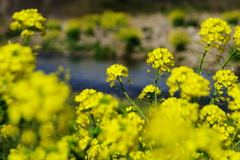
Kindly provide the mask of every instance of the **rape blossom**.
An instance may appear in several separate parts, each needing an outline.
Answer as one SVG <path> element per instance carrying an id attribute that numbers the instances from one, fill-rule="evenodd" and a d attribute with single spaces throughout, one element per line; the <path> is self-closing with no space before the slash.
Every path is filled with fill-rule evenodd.
<path id="1" fill-rule="evenodd" d="M 147 85 L 142 91 L 142 92 L 138 97 L 139 99 L 148 98 L 152 96 L 154 96 L 152 95 L 156 92 L 158 96 L 161 92 L 158 87 L 157 87 L 153 85 Z"/>
<path id="2" fill-rule="evenodd" d="M 112 88 L 115 84 L 114 82 L 117 78 L 120 82 L 121 81 L 123 80 L 120 78 L 124 77 L 128 77 L 128 68 L 120 64 L 115 64 L 113 65 L 108 68 L 107 69 L 106 73 L 108 76 L 106 80 L 106 82 L 108 82 L 112 81 L 110 85 Z"/>
<path id="3" fill-rule="evenodd" d="M 153 68 L 159 68 L 160 66 L 160 74 L 163 71 L 170 72 L 170 68 L 167 67 L 172 66 L 174 66 L 174 58 L 172 54 L 167 50 L 169 49 L 163 48 L 158 48 L 156 49 L 155 49 L 151 52 L 148 53 L 148 57 L 146 61 L 148 64 L 152 65 Z"/>
<path id="4" fill-rule="evenodd" d="M 32 35 L 35 31 L 39 32 L 43 35 L 45 34 L 45 30 L 44 23 L 46 21 L 46 17 L 45 19 L 40 12 L 39 14 L 37 9 L 27 9 L 19 12 L 15 12 L 12 17 L 15 21 L 10 24 L 10 28 L 13 30 L 17 30 L 19 29 L 23 30 L 22 34 L 21 34 L 22 36 L 27 35 Z"/>
<path id="5" fill-rule="evenodd" d="M 181 91 L 180 95 L 184 98 L 188 98 L 206 96 L 209 94 L 208 87 L 209 89 L 210 82 L 200 75 L 194 72 L 193 69 L 189 68 L 186 66 L 180 66 L 182 67 L 177 67 L 173 69 L 172 68 L 172 73 L 170 76 L 167 80 L 166 84 L 170 87 L 169 91 L 170 95 L 174 95 L 175 92 L 179 90 Z"/>
<path id="6" fill-rule="evenodd" d="M 230 39 L 231 27 L 224 21 L 218 18 L 209 18 L 204 21 L 203 21 L 201 25 L 201 29 L 199 33 L 200 36 L 202 37 L 201 42 L 206 44 L 205 46 L 208 51 L 210 45 L 215 48 L 220 49 L 218 50 L 223 51 L 222 45 L 223 43 L 226 44 L 228 43 Z"/>

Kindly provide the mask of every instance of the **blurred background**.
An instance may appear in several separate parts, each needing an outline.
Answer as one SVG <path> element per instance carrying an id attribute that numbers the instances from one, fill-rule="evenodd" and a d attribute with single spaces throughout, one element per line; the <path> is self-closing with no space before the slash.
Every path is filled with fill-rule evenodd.
<path id="1" fill-rule="evenodd" d="M 199 58 L 205 49 L 200 43 L 200 36 L 198 35 L 202 21 L 208 18 L 213 17 L 220 18 L 226 21 L 233 28 L 240 23 L 240 1 L 232 0 L 0 0 L 0 45 L 5 45 L 10 39 L 12 43 L 24 42 L 19 36 L 22 31 L 14 31 L 10 30 L 9 24 L 13 21 L 12 16 L 14 12 L 18 12 L 24 9 L 36 8 L 47 19 L 45 23 L 47 35 L 43 37 L 38 34 L 31 35 L 29 44 L 38 53 L 37 68 L 43 70 L 48 73 L 57 71 L 59 65 L 71 69 L 71 78 L 70 83 L 74 90 L 78 91 L 87 88 L 92 88 L 104 92 L 120 95 L 121 91 L 117 92 L 106 83 L 106 68 L 113 64 L 118 63 L 122 64 L 129 68 L 130 72 L 130 77 L 133 82 L 131 93 L 135 96 L 139 94 L 144 86 L 149 84 L 149 80 L 144 77 L 144 75 L 152 77 L 146 71 L 152 68 L 145 63 L 148 53 L 157 47 L 166 48 L 172 53 L 175 58 L 175 66 L 185 65 L 194 69 L 198 68 Z M 212 54 L 207 55 L 206 59 L 208 62 L 203 64 L 210 71 L 215 71 L 219 69 L 219 65 L 216 59 L 225 57 L 230 48 L 228 48 L 221 54 L 216 50 L 211 50 Z M 236 66 L 227 66 L 228 69 L 233 69 L 235 73 L 240 75 L 239 56 L 235 60 Z M 229 47 L 233 46 L 233 40 L 230 40 Z M 212 79 L 206 72 L 205 76 L 209 79 Z M 165 87 L 164 79 L 161 88 Z M 36 50 L 36 46 L 42 46 Z"/>
<path id="2" fill-rule="evenodd" d="M 109 9 L 116 11 L 123 11 L 134 14 L 139 13 L 150 13 L 157 12 L 161 11 L 162 12 L 170 10 L 168 9 L 179 8 L 187 9 L 191 8 L 198 11 L 222 12 L 223 11 L 237 9 L 240 5 L 240 1 L 232 0 L 0 0 L 0 17 L 11 16 L 15 12 L 22 9 L 31 8 L 38 8 L 43 15 L 47 17 L 49 16 L 64 17 L 80 16 L 85 14 L 94 13 L 98 13 L 103 11 Z"/>

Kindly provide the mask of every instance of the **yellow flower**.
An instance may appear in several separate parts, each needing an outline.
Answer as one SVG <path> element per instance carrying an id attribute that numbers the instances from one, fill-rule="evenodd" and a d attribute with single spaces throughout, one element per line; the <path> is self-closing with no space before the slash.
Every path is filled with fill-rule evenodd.
<path id="1" fill-rule="evenodd" d="M 206 46 L 212 45 L 214 48 L 221 49 L 221 50 L 223 49 L 219 46 L 224 43 L 226 44 L 228 43 L 230 39 L 231 27 L 224 21 L 218 18 L 209 18 L 204 21 L 203 21 L 201 25 L 201 29 L 199 33 L 199 34 L 202 38 L 201 41 L 202 43 L 206 43 Z"/>
<path id="2" fill-rule="evenodd" d="M 226 113 L 216 105 L 207 105 L 205 106 L 200 110 L 199 117 L 204 123 L 204 125 L 210 126 L 211 125 L 216 124 L 214 123 L 218 124 L 222 124 L 227 118 Z"/>
<path id="3" fill-rule="evenodd" d="M 128 77 L 128 68 L 120 64 L 115 64 L 113 65 L 106 69 L 108 70 L 106 71 L 107 77 L 106 82 L 115 81 L 117 78 L 120 82 L 121 81 L 121 77 Z M 110 85 L 111 87 L 115 85 L 116 84 L 112 83 Z"/>
<path id="4" fill-rule="evenodd" d="M 22 46 L 18 43 L 10 43 L 1 47 L 0 48 L 0 77 L 6 77 L 10 78 L 7 80 L 11 81 L 22 78 L 23 77 L 30 73 L 35 69 L 35 65 L 36 59 L 33 52 L 32 52 L 31 48 L 26 46 Z"/>
<path id="5" fill-rule="evenodd" d="M 201 120 L 199 124 L 205 126 L 212 128 L 220 133 L 219 139 L 224 142 L 225 145 L 227 146 L 231 144 L 231 139 L 235 130 L 235 128 L 231 126 L 224 122 L 227 120 L 227 116 L 225 112 L 216 105 L 205 105 L 200 111 L 199 116 L 200 120 Z"/>
<path id="6" fill-rule="evenodd" d="M 10 24 L 10 29 L 13 30 L 21 29 L 21 24 L 17 21 L 15 21 Z"/>
<path id="7" fill-rule="evenodd" d="M 127 116 L 131 121 L 133 125 L 137 127 L 139 131 L 141 131 L 143 127 L 144 123 L 145 125 L 145 120 L 143 119 L 138 115 L 134 112 L 131 112 L 127 114 Z"/>
<path id="8" fill-rule="evenodd" d="M 144 151 L 133 151 L 130 153 L 130 158 L 131 156 L 132 160 L 144 160 L 142 159 L 147 160 L 153 160 L 152 156 L 152 152 L 148 151 L 142 152 Z"/>
<path id="9" fill-rule="evenodd" d="M 155 49 L 151 52 L 148 53 L 148 57 L 146 61 L 147 63 L 152 65 L 153 68 L 159 68 L 160 66 L 160 71 L 163 71 L 170 72 L 170 68 L 167 67 L 170 66 L 174 66 L 174 58 L 172 54 L 167 50 L 169 49 L 163 48 L 157 48 Z"/>
<path id="10" fill-rule="evenodd" d="M 194 69 L 189 68 L 186 66 L 180 66 L 182 67 L 177 67 L 173 69 L 171 74 L 167 80 L 166 83 L 170 88 L 169 93 L 171 94 L 169 95 L 174 95 L 175 92 L 179 90 L 181 90 L 181 94 L 180 92 L 182 98 L 186 98 L 191 99 L 189 98 L 196 97 L 207 96 L 209 93 L 208 89 L 210 84 L 210 82 L 200 75 L 199 75 L 192 70 Z"/>
<path id="11" fill-rule="evenodd" d="M 98 137 L 99 140 L 102 141 L 102 145 L 100 146 L 106 146 L 106 147 L 109 151 L 109 153 L 119 152 L 124 155 L 130 151 L 136 149 L 137 146 L 135 145 L 138 139 L 138 130 L 139 130 L 137 126 L 133 125 L 133 123 L 130 118 L 125 118 L 120 115 L 119 116 L 115 118 L 110 120 L 110 121 L 105 127 Z"/>
<path id="12" fill-rule="evenodd" d="M 96 93 L 97 91 L 93 89 L 87 89 L 83 90 L 80 94 L 75 97 L 75 101 L 77 102 L 81 102 L 88 98 L 92 95 Z"/>
<path id="13" fill-rule="evenodd" d="M 239 83 L 234 85 L 229 90 L 228 92 L 227 92 L 229 96 L 231 96 L 233 99 L 233 101 L 229 101 L 228 104 L 228 108 L 232 110 L 235 110 L 240 109 L 240 85 Z"/>
<path id="14" fill-rule="evenodd" d="M 102 92 L 96 92 L 95 90 L 89 89 L 85 89 L 77 96 L 74 98 L 79 102 L 80 102 L 79 106 L 77 108 L 77 118 L 75 122 L 78 124 L 78 127 L 86 127 L 92 124 L 92 121 L 90 121 L 93 117 L 96 121 L 101 123 L 93 124 L 99 126 L 99 128 L 103 128 L 105 125 L 105 123 L 109 121 L 109 120 L 117 115 L 116 109 L 118 108 L 119 104 L 117 100 L 113 97 L 112 96 L 107 94 L 103 94 Z"/>
<path id="15" fill-rule="evenodd" d="M 58 78 L 54 74 L 46 75 L 41 71 L 37 71 L 30 74 L 28 79 L 24 79 L 20 80 L 13 85 L 13 89 L 10 92 L 10 97 L 12 98 L 12 102 L 9 102 L 8 106 L 8 114 L 10 122 L 14 124 L 18 124 L 21 118 L 25 119 L 26 121 L 30 121 L 34 119 L 38 120 L 40 122 L 46 122 L 53 119 L 53 115 L 62 110 L 70 90 L 68 86 L 63 82 L 59 82 Z"/>
<path id="16" fill-rule="evenodd" d="M 36 143 L 37 137 L 35 133 L 31 130 L 25 130 L 22 135 L 21 138 L 21 142 L 26 145 L 34 145 L 32 144 Z"/>
<path id="17" fill-rule="evenodd" d="M 174 66 L 174 58 L 172 54 L 167 50 L 169 49 L 163 48 L 158 48 L 156 49 L 155 49 L 151 52 L 148 53 L 148 57 L 146 61 L 147 63 L 152 65 L 153 68 L 159 68 L 160 66 L 160 71 L 165 71 L 170 72 L 170 68 L 167 67 L 170 66 Z"/>
<path id="18" fill-rule="evenodd" d="M 240 26 L 236 26 L 235 28 L 235 32 L 233 36 L 234 42 L 235 40 L 235 43 L 239 48 L 240 44 Z"/>
<path id="19" fill-rule="evenodd" d="M 153 159 L 193 159 L 193 154 L 200 150 L 209 155 L 212 159 L 217 159 L 217 153 L 221 153 L 222 149 L 221 142 L 219 138 L 220 133 L 206 127 L 202 127 L 196 128 L 196 122 L 198 122 L 198 118 L 199 106 L 197 103 L 190 103 L 185 99 L 178 99 L 174 97 L 173 98 L 169 98 L 162 103 L 153 115 L 150 121 L 151 126 L 153 129 L 153 131 L 147 131 L 145 134 L 146 138 L 149 138 L 155 141 L 151 146 L 152 147 Z"/>
<path id="20" fill-rule="evenodd" d="M 28 155 L 26 153 L 27 149 L 26 151 L 26 147 L 21 146 L 23 145 L 19 145 L 18 144 L 17 149 L 10 149 L 10 154 L 8 156 L 8 160 L 24 160 L 28 159 Z"/>
<path id="21" fill-rule="evenodd" d="M 21 32 L 21 37 L 24 38 L 26 36 L 30 36 L 34 34 L 34 31 L 32 31 L 27 29 Z"/>
<path id="22" fill-rule="evenodd" d="M 19 130 L 17 126 L 9 124 L 5 124 L 1 126 L 0 133 L 1 136 L 6 137 L 11 136 L 9 137 L 16 136 L 19 134 Z"/>
<path id="23" fill-rule="evenodd" d="M 112 81 L 110 85 L 110 87 L 112 87 L 116 84 Z"/>
<path id="24" fill-rule="evenodd" d="M 139 99 L 143 99 L 144 97 L 147 98 L 152 95 L 156 92 L 156 93 L 158 96 L 161 92 L 158 87 L 157 87 L 153 85 L 147 85 L 142 91 L 142 92 L 138 97 Z"/>
<path id="25" fill-rule="evenodd" d="M 231 70 L 227 69 L 228 70 L 221 70 L 217 71 L 215 75 L 211 78 L 215 81 L 214 86 L 217 90 L 219 94 L 223 94 L 224 88 L 227 90 L 230 90 L 233 84 L 235 84 L 238 79 L 238 78 Z"/>
<path id="26" fill-rule="evenodd" d="M 199 105 L 196 103 L 189 103 L 188 100 L 179 98 L 180 99 L 173 97 L 166 99 L 160 106 L 160 113 L 165 115 L 167 117 L 171 119 L 178 119 L 178 122 L 175 123 L 188 122 L 195 122 L 197 119 L 198 109 Z"/>
<path id="27" fill-rule="evenodd" d="M 54 136 L 55 132 L 54 125 L 52 122 L 50 122 L 42 124 L 39 128 L 39 133 L 42 139 L 43 138 L 49 138 L 53 136 Z"/>
<path id="28" fill-rule="evenodd" d="M 31 31 L 38 31 L 42 33 L 46 32 L 45 31 L 44 22 L 46 21 L 46 17 L 45 19 L 40 13 L 39 14 L 37 9 L 27 9 L 19 12 L 15 12 L 12 17 L 15 21 L 10 24 L 10 28 L 13 30 L 19 29 L 23 29 L 23 30 L 27 29 Z M 30 34 L 30 32 L 27 33 Z M 23 32 L 22 35 L 24 34 Z"/>

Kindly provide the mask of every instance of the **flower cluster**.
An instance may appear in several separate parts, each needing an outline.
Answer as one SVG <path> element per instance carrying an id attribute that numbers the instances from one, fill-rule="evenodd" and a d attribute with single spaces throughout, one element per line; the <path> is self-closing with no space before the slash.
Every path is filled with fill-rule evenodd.
<path id="1" fill-rule="evenodd" d="M 1 52 L 0 61 L 0 77 L 7 77 L 11 75 L 11 80 L 14 80 L 24 74 L 32 72 L 35 68 L 35 63 L 36 59 L 30 47 L 22 46 L 18 43 L 10 43 L 6 45 L 1 47 L 0 48 L 0 54 Z"/>
<path id="2" fill-rule="evenodd" d="M 233 101 L 229 101 L 228 108 L 232 110 L 235 110 L 240 109 L 240 84 L 235 84 L 235 86 L 234 84 L 228 92 L 227 92 L 229 96 L 230 96 L 234 99 Z"/>
<path id="3" fill-rule="evenodd" d="M 223 94 L 224 90 L 225 88 L 225 90 L 229 90 L 232 86 L 234 84 L 237 82 L 238 78 L 231 70 L 227 69 L 228 70 L 221 70 L 217 71 L 215 75 L 211 78 L 215 81 L 214 86 L 219 94 Z"/>
<path id="4" fill-rule="evenodd" d="M 153 151 L 152 150 L 153 159 L 185 159 L 204 158 L 203 153 L 207 154 L 213 159 L 217 159 L 218 153 L 222 153 L 222 149 L 219 145 L 220 143 L 219 134 L 211 129 L 206 127 L 195 128 L 193 124 L 197 123 L 198 117 L 198 113 L 199 105 L 196 103 L 190 103 L 185 99 L 178 99 L 174 97 L 173 98 L 169 98 L 163 102 L 155 112 L 151 120 L 151 127 L 154 128 L 154 131 L 150 131 L 145 133 L 147 137 L 151 138 L 155 141 L 152 145 Z"/>
<path id="5" fill-rule="evenodd" d="M 44 122 L 52 120 L 54 114 L 55 114 L 64 108 L 64 104 L 70 91 L 68 86 L 64 82 L 59 82 L 57 77 L 54 74 L 46 75 L 41 71 L 37 71 L 30 74 L 28 79 L 23 79 L 19 81 L 13 85 L 10 94 L 11 99 L 8 99 L 8 113 L 10 121 L 14 124 L 18 124 L 22 117 L 25 121 L 30 121 L 34 119 L 40 122 Z M 23 90 L 28 92 L 22 92 Z"/>
<path id="6" fill-rule="evenodd" d="M 80 94 L 75 97 L 75 101 L 77 102 L 81 102 L 88 98 L 92 95 L 96 93 L 97 91 L 93 89 L 87 89 L 83 90 Z"/>
<path id="7" fill-rule="evenodd" d="M 144 121 L 137 113 L 133 111 L 134 112 L 131 112 L 127 114 L 127 118 L 131 120 L 132 125 L 137 127 L 140 132 L 142 130 L 145 123 L 145 119 Z"/>
<path id="8" fill-rule="evenodd" d="M 214 124 L 223 123 L 225 120 L 226 122 L 227 117 L 226 113 L 216 105 L 207 105 L 203 107 L 200 111 L 199 118 L 202 120 L 204 125 L 209 126 L 213 126 Z"/>
<path id="9" fill-rule="evenodd" d="M 148 160 L 152 160 L 153 159 L 152 154 L 150 151 L 144 151 L 146 152 L 142 151 L 132 151 L 130 154 L 130 158 L 131 156 L 132 160 L 143 160 L 141 159 Z"/>
<path id="10" fill-rule="evenodd" d="M 185 66 L 180 66 L 182 67 L 177 67 L 173 69 L 172 68 L 172 73 L 168 79 L 167 79 L 166 83 L 170 88 L 169 93 L 171 94 L 169 95 L 174 95 L 175 92 L 179 90 L 182 92 L 180 93 L 182 98 L 189 98 L 196 97 L 207 96 L 209 93 L 208 89 L 210 84 L 210 82 L 203 77 L 194 72 L 194 70 Z"/>
<path id="11" fill-rule="evenodd" d="M 178 122 L 175 123 L 182 123 L 184 120 L 184 123 L 188 122 L 189 123 L 195 123 L 198 117 L 198 111 L 199 105 L 196 103 L 190 103 L 185 99 L 180 99 L 173 97 L 166 99 L 159 107 L 160 109 L 159 113 L 163 114 L 167 117 L 171 119 L 178 119 Z"/>
<path id="12" fill-rule="evenodd" d="M 0 137 L 6 137 L 4 138 L 9 137 L 13 137 L 18 135 L 19 133 L 19 128 L 15 125 L 9 124 L 5 124 L 1 126 L 0 133 Z"/>
<path id="13" fill-rule="evenodd" d="M 105 149 L 104 152 L 109 152 L 105 155 L 111 155 L 111 152 L 116 151 L 121 155 L 125 155 L 130 151 L 135 150 L 137 149 L 135 144 L 138 140 L 138 130 L 137 126 L 133 125 L 133 124 L 129 118 L 125 118 L 121 116 L 118 116 L 110 121 L 105 127 L 103 131 L 101 132 L 99 136 L 99 140 L 101 140 L 103 146 L 107 146 L 109 147 Z"/>
<path id="14" fill-rule="evenodd" d="M 15 12 L 13 16 L 12 17 L 15 21 L 10 24 L 10 28 L 13 30 L 17 30 L 19 29 L 26 30 L 22 32 L 22 36 L 27 35 L 32 35 L 34 31 L 39 31 L 43 35 L 45 34 L 45 30 L 44 23 L 46 19 L 40 13 L 39 14 L 37 9 L 27 9 L 19 12 Z"/>
<path id="15" fill-rule="evenodd" d="M 5 97 L 9 91 L 11 84 L 16 81 L 28 75 L 35 69 L 35 65 L 36 59 L 30 47 L 22 46 L 18 43 L 10 43 L 8 44 L 0 47 L 0 54 L 1 52 L 0 61 L 0 94 L 4 93 Z"/>
<path id="16" fill-rule="evenodd" d="M 21 32 L 21 37 L 24 38 L 26 36 L 30 36 L 34 34 L 34 31 L 32 31 L 27 29 Z"/>
<path id="17" fill-rule="evenodd" d="M 170 72 L 170 68 L 167 67 L 170 66 L 174 66 L 174 58 L 172 54 L 167 50 L 169 49 L 163 48 L 159 48 L 155 49 L 151 52 L 148 53 L 148 57 L 146 61 L 148 64 L 152 65 L 153 68 L 160 68 L 160 71 L 165 71 Z"/>
<path id="18" fill-rule="evenodd" d="M 142 92 L 138 97 L 139 99 L 148 98 L 152 97 L 154 95 L 155 91 L 157 95 L 161 94 L 161 92 L 158 87 L 157 87 L 153 85 L 147 85 L 142 91 Z"/>
<path id="19" fill-rule="evenodd" d="M 240 45 L 240 26 L 236 26 L 235 29 L 235 31 L 233 37 L 234 40 L 236 45 L 239 47 Z"/>
<path id="20" fill-rule="evenodd" d="M 201 27 L 199 34 L 202 38 L 201 41 L 202 43 L 206 43 L 207 50 L 208 50 L 208 46 L 210 45 L 215 48 L 219 49 L 221 52 L 223 48 L 219 46 L 224 43 L 226 44 L 229 42 L 230 38 L 231 29 L 229 25 L 224 21 L 218 18 L 209 18 L 202 22 Z"/>
<path id="21" fill-rule="evenodd" d="M 118 101 L 110 95 L 106 94 L 106 95 L 101 92 L 97 92 L 88 96 L 85 92 L 86 95 L 80 94 L 81 96 L 85 96 L 88 97 L 79 104 L 77 115 L 78 114 L 81 112 L 87 113 L 87 115 L 92 114 L 95 120 L 98 121 L 108 119 L 112 116 L 113 116 L 116 108 L 118 108 Z M 82 116 L 81 114 L 80 116 Z"/>
<path id="22" fill-rule="evenodd" d="M 115 108 L 116 110 L 118 107 L 118 101 L 110 95 L 106 95 L 101 92 L 97 92 L 96 90 L 90 89 L 84 89 L 80 94 L 75 97 L 75 101 L 80 102 L 79 106 L 77 108 L 77 117 L 75 121 L 77 125 L 76 130 L 77 128 L 77 132 L 79 147 L 80 150 L 85 150 L 88 145 L 92 145 L 91 146 L 87 152 L 87 156 L 90 157 L 95 157 L 93 153 L 99 153 L 96 149 L 97 146 L 99 149 L 98 140 L 96 139 L 92 139 L 92 137 L 97 135 L 98 134 L 100 130 L 98 129 L 103 129 L 108 121 L 116 116 Z M 96 126 L 96 128 L 91 129 L 91 126 Z"/>
<path id="23" fill-rule="evenodd" d="M 226 123 L 227 117 L 226 113 L 216 105 L 206 105 L 200 110 L 199 117 L 202 122 L 202 123 L 199 124 L 202 125 L 210 127 L 217 131 L 221 134 L 220 139 L 220 140 L 224 141 L 227 146 L 231 143 L 231 138 L 234 132 L 235 128 L 232 126 L 230 126 Z"/>
<path id="24" fill-rule="evenodd" d="M 233 124 L 235 125 L 237 131 L 240 127 L 240 112 L 235 112 L 237 111 L 234 112 L 230 115 L 228 116 L 233 120 Z"/>
<path id="25" fill-rule="evenodd" d="M 108 68 L 107 69 L 106 73 L 108 76 L 106 80 L 106 82 L 108 82 L 112 81 L 110 85 L 111 87 L 115 85 L 114 81 L 117 79 L 118 80 L 121 82 L 122 81 L 121 77 L 128 77 L 128 68 L 120 64 L 115 64 L 113 65 Z"/>
<path id="26" fill-rule="evenodd" d="M 69 159 L 69 153 L 70 153 L 69 142 L 70 141 L 74 138 L 66 135 L 65 137 L 63 137 L 59 140 L 52 144 L 46 148 L 42 147 L 39 147 L 39 146 L 32 149 L 30 149 L 27 147 L 23 145 L 18 145 L 16 149 L 11 149 L 8 158 L 9 160 L 24 159 L 34 160 L 34 159 L 38 160 L 43 159 L 48 160 L 59 159 L 57 160 L 64 159 Z M 70 159 L 70 160 L 74 160 L 72 159 Z"/>
<path id="27" fill-rule="evenodd" d="M 118 102 L 115 98 L 110 95 L 102 93 L 92 89 L 84 89 L 80 94 L 75 97 L 75 100 L 80 103 L 77 109 L 76 127 L 79 146 L 78 145 L 79 149 L 83 151 L 86 150 L 86 159 L 106 159 L 106 157 L 116 157 L 120 156 L 125 155 L 131 151 L 136 150 L 135 145 L 138 139 L 138 134 L 143 128 L 145 121 L 138 115 L 134 112 L 130 112 L 124 117 L 116 112 L 118 108 Z"/>

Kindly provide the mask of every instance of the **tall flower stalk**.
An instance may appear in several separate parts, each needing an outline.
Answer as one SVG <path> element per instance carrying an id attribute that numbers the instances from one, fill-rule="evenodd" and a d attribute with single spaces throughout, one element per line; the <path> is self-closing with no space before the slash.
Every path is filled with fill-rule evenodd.
<path id="1" fill-rule="evenodd" d="M 200 60 L 198 68 L 198 74 L 201 74 L 202 69 L 202 65 L 204 62 L 205 57 L 211 47 L 218 49 L 222 53 L 224 49 L 223 44 L 227 44 L 228 43 L 230 39 L 231 27 L 224 21 L 218 18 L 209 18 L 202 22 L 200 32 L 199 30 L 199 35 L 201 38 L 201 43 L 205 45 L 205 52 L 204 52 L 202 57 Z"/>

